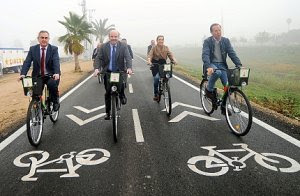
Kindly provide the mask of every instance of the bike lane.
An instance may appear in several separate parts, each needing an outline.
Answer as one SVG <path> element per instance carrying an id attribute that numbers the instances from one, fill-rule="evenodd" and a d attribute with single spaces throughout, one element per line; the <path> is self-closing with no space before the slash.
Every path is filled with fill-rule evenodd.
<path id="1" fill-rule="evenodd" d="M 204 161 L 199 161 L 195 164 L 189 161 L 194 157 L 201 156 L 208 156 L 208 151 L 200 147 L 217 145 L 216 150 L 233 149 L 241 148 L 232 144 L 241 143 L 247 144 L 248 148 L 258 153 L 277 153 L 293 159 L 299 163 L 299 151 L 297 147 L 259 126 L 254 124 L 248 135 L 239 138 L 231 134 L 224 118 L 219 111 L 212 115 L 213 119 L 204 119 L 205 113 L 199 109 L 200 105 L 198 92 L 175 79 L 171 78 L 171 90 L 173 103 L 177 103 L 170 118 L 163 111 L 163 103 L 158 104 L 152 101 L 152 77 L 146 65 L 142 61 L 135 59 L 135 75 L 128 80 L 133 89 L 133 93 L 127 92 L 128 104 L 122 108 L 121 115 L 119 142 L 114 144 L 111 128 L 111 121 L 103 121 L 103 115 L 104 93 L 103 88 L 94 77 L 90 80 L 63 102 L 59 121 L 53 127 L 48 118 L 45 124 L 47 128 L 44 132 L 41 145 L 37 149 L 30 146 L 26 134 L 22 134 L 15 141 L 0 152 L 1 162 L 1 174 L 6 177 L 1 178 L 1 195 L 23 195 L 58 194 L 69 195 L 73 194 L 86 195 L 195 195 L 201 194 L 214 195 L 220 194 L 229 195 L 282 194 L 297 195 L 300 191 L 297 183 L 300 178 L 299 172 L 292 173 L 276 172 L 262 166 L 256 162 L 253 156 L 245 161 L 246 166 L 239 171 L 234 171 L 233 167 L 224 165 L 225 161 L 218 157 L 210 159 L 215 168 L 206 169 Z M 30 168 L 16 166 L 13 162 L 21 154 L 37 150 L 46 151 L 44 158 L 49 153 L 48 161 L 60 158 L 66 160 L 72 156 L 73 164 L 57 161 L 39 169 L 49 169 L 34 173 L 37 181 L 22 181 L 22 178 L 30 173 Z M 137 109 L 140 121 L 144 142 L 137 142 L 134 127 L 132 109 Z M 197 169 L 204 170 L 208 173 L 216 173 L 227 167 L 229 171 L 219 176 L 209 176 L 200 174 L 191 169 L 190 165 L 194 165 Z M 229 157 L 244 157 L 248 151 L 223 153 Z M 280 167 L 290 167 L 289 163 L 281 159 Z M 180 120 L 176 117 L 186 111 L 190 113 Z M 61 170 L 54 173 L 54 169 L 64 169 L 68 168 L 67 172 Z M 78 118 L 74 121 L 70 114 Z M 60 177 L 68 173 L 70 177 Z M 43 156 L 39 155 L 37 161 Z M 199 116 L 190 115 L 194 113 Z"/>

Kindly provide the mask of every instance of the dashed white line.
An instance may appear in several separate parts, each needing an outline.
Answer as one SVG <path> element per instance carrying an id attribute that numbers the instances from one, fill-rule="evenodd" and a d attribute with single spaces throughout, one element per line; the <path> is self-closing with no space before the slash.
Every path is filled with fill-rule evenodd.
<path id="1" fill-rule="evenodd" d="M 136 141 L 139 143 L 144 142 L 144 139 L 141 126 L 139 117 L 138 112 L 138 110 L 136 109 L 132 109 L 133 118 L 134 122 L 135 133 L 136 137 Z"/>
<path id="2" fill-rule="evenodd" d="M 133 88 L 131 83 L 129 83 L 129 93 L 133 94 L 131 93 L 133 93 Z"/>

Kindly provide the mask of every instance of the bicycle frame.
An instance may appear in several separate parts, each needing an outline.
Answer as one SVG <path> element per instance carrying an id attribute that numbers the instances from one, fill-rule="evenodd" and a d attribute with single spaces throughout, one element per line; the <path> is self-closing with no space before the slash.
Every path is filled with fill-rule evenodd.
<path id="1" fill-rule="evenodd" d="M 240 143 L 238 144 L 233 144 L 233 146 L 238 146 L 242 147 L 239 149 L 231 149 L 215 150 L 216 146 L 210 146 L 200 147 L 207 150 L 209 150 L 208 155 L 213 157 L 217 156 L 229 163 L 227 164 L 233 167 L 234 167 L 233 171 L 240 171 L 244 168 L 246 167 L 245 161 L 253 156 L 260 156 L 264 159 L 270 162 L 275 163 L 279 163 L 279 161 L 271 159 L 260 154 L 250 149 L 249 149 L 247 144 Z M 223 153 L 234 152 L 245 152 L 247 151 L 249 153 L 245 155 L 245 156 L 239 159 L 239 157 L 232 157 L 230 158 L 222 154 Z M 234 164 L 234 162 L 241 164 L 241 166 L 237 165 Z M 218 166 L 227 166 L 226 162 L 225 164 Z"/>

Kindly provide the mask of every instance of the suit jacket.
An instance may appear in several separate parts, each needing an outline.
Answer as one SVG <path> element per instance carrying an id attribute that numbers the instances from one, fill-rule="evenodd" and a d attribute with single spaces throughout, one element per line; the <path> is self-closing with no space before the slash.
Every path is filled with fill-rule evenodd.
<path id="1" fill-rule="evenodd" d="M 147 49 L 147 55 L 148 57 L 150 50 L 151 52 L 152 46 L 153 45 L 149 45 Z"/>
<path id="2" fill-rule="evenodd" d="M 228 69 L 227 61 L 226 63 L 227 54 L 231 59 L 232 61 L 236 66 L 240 66 L 242 65 L 240 60 L 237 56 L 236 53 L 232 47 L 229 39 L 224 37 L 222 37 L 220 41 L 221 53 L 223 61 Z M 204 41 L 203 46 L 202 53 L 202 57 L 204 69 L 205 70 L 210 67 L 214 56 L 214 38 L 211 36 Z"/>
<path id="3" fill-rule="evenodd" d="M 31 67 L 31 63 L 33 62 L 33 66 L 32 77 L 36 77 L 40 75 L 41 75 L 41 64 L 40 49 L 40 45 L 38 44 L 39 45 L 31 46 L 27 56 L 23 64 L 21 72 L 21 75 L 27 75 L 27 73 L 30 67 Z M 48 44 L 47 48 L 45 64 L 46 69 L 48 73 L 53 74 L 60 74 L 60 64 L 59 59 L 58 48 L 49 44 Z"/>
<path id="4" fill-rule="evenodd" d="M 130 45 L 127 44 L 127 45 L 130 55 L 132 58 L 133 60 L 133 53 Z"/>
<path id="5" fill-rule="evenodd" d="M 129 68 L 132 68 L 132 59 L 129 53 L 129 51 L 127 46 L 128 45 L 119 41 L 117 42 L 116 55 L 116 65 L 120 71 L 126 71 L 128 67 Z M 110 55 L 111 50 L 110 46 L 110 42 L 106 42 L 106 43 L 102 45 L 102 46 L 98 51 L 98 53 L 95 59 L 95 69 L 100 69 L 98 68 L 102 67 L 103 72 L 107 72 L 108 66 L 109 68 L 110 58 L 111 58 Z"/>

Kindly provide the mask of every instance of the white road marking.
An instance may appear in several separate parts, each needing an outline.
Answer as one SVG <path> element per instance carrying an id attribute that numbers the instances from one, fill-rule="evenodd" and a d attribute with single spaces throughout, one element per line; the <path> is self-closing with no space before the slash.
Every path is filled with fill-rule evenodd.
<path id="1" fill-rule="evenodd" d="M 203 110 L 204 109 L 196 106 L 191 105 L 178 102 L 174 102 L 173 104 L 172 102 L 172 109 L 173 109 L 178 106 L 182 106 L 190 108 L 199 110 Z M 161 111 L 166 111 L 166 109 L 164 109 Z"/>
<path id="2" fill-rule="evenodd" d="M 75 122 L 80 126 L 84 125 L 95 120 L 100 118 L 106 115 L 106 113 L 102 113 L 98 115 L 97 115 L 85 120 L 83 120 L 79 118 L 74 115 L 66 115 L 66 116 Z"/>
<path id="3" fill-rule="evenodd" d="M 136 109 L 132 109 L 134 124 L 136 139 L 137 142 L 144 142 L 144 139 L 141 126 L 139 117 L 138 112 L 138 110 Z"/>
<path id="4" fill-rule="evenodd" d="M 281 131 L 273 127 L 266 123 L 265 123 L 258 119 L 254 117 L 253 118 L 253 122 L 254 122 L 265 129 L 280 137 L 293 144 L 300 148 L 300 141 Z M 197 87 L 184 80 L 173 74 L 173 77 L 183 83 L 197 91 L 200 92 L 200 89 Z M 144 61 L 147 62 L 147 61 L 138 55 L 134 54 L 138 57 Z"/>
<path id="5" fill-rule="evenodd" d="M 26 124 L 25 124 L 10 136 L 0 143 L 0 152 L 7 146 L 23 133 L 26 131 Z M 71 90 L 65 94 L 60 98 L 60 102 L 61 102 L 70 95 L 81 86 L 90 79 L 93 75 L 90 75 L 90 76 L 76 86 Z"/>
<path id="6" fill-rule="evenodd" d="M 193 112 L 185 111 L 181 113 L 174 118 L 169 121 L 170 122 L 178 122 L 182 120 L 184 118 L 189 115 L 194 116 L 200 118 L 202 118 L 207 120 L 216 121 L 221 119 L 218 119 L 207 116 L 195 113 Z"/>
<path id="7" fill-rule="evenodd" d="M 97 107 L 90 110 L 85 108 L 81 106 L 72 106 L 75 108 L 79 110 L 88 114 L 89 113 L 91 113 L 101 109 L 105 108 L 105 105 L 104 105 Z"/>
<path id="8" fill-rule="evenodd" d="M 129 93 L 133 94 L 131 93 L 133 93 L 133 88 L 131 83 L 129 83 Z"/>

